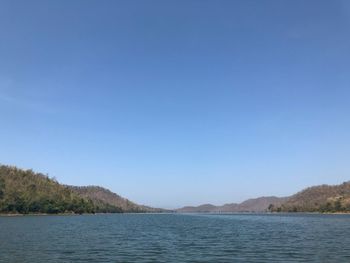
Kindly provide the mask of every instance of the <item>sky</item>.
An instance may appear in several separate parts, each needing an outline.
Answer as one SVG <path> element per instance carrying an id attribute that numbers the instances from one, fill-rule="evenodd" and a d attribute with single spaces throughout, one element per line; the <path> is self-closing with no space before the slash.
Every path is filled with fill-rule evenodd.
<path id="1" fill-rule="evenodd" d="M 89 0 L 31 1 L 4 0 L 0 2 L 0 163 L 37 171 L 56 178 L 60 183 L 78 185 L 100 185 L 136 202 L 157 207 L 172 208 L 205 203 L 222 204 L 242 201 L 248 198 L 262 196 L 287 196 L 312 185 L 341 183 L 350 179 L 350 1 L 290 0 L 243 0 L 229 1 L 203 0 L 93 1 Z"/>

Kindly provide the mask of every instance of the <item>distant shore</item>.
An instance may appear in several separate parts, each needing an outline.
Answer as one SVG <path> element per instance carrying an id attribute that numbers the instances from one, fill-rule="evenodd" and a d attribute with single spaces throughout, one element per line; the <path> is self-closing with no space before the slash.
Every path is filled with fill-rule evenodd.
<path id="1" fill-rule="evenodd" d="M 350 212 L 271 212 L 228 212 L 224 213 L 206 212 L 175 212 L 177 213 L 171 212 L 141 212 L 139 213 L 127 212 L 125 213 L 85 213 L 81 214 L 71 213 L 60 213 L 56 214 L 42 213 L 35 213 L 19 214 L 21 213 L 14 214 L 10 214 L 0 213 L 0 217 L 14 217 L 37 216 L 70 216 L 93 215 L 102 215 L 125 214 L 202 214 L 223 215 L 238 215 L 242 214 L 247 215 L 281 215 L 285 214 L 290 215 L 304 214 L 327 215 L 350 215 Z"/>
<path id="2" fill-rule="evenodd" d="M 69 213 L 60 213 L 56 214 L 42 213 L 28 213 L 24 214 L 18 213 L 14 214 L 8 213 L 10 214 L 4 213 L 0 213 L 0 217 L 13 217 L 30 216 L 69 216 L 73 215 L 76 216 L 81 214 Z M 88 215 L 92 215 L 94 214 L 90 214 Z M 87 215 L 86 213 L 85 215 Z"/>

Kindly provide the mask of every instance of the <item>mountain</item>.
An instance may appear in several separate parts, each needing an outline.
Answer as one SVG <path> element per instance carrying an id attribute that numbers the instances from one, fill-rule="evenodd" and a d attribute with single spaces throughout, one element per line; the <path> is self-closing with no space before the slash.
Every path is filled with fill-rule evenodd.
<path id="1" fill-rule="evenodd" d="M 216 206 L 209 204 L 201 205 L 196 207 L 192 206 L 188 206 L 175 210 L 178 212 L 184 213 L 197 212 L 221 213 L 238 212 L 266 212 L 271 204 L 275 206 L 279 206 L 287 200 L 287 198 L 281 198 L 272 196 L 270 197 L 262 197 L 253 199 L 249 199 L 241 203 L 237 204 L 235 203 L 227 204 L 220 206 Z"/>
<path id="2" fill-rule="evenodd" d="M 60 184 L 54 179 L 40 173 L 36 173 L 31 170 L 25 170 L 12 166 L 0 165 L 0 213 L 17 213 L 21 214 L 32 213 L 47 213 L 51 214 L 64 213 L 108 213 L 135 212 L 170 212 L 169 210 L 159 209 L 137 204 L 114 193 L 107 189 L 97 186 L 69 186 Z M 176 210 L 176 212 L 184 213 L 189 212 L 212 212 L 216 213 L 235 212 L 265 212 L 269 211 L 274 212 L 350 212 L 350 181 L 339 185 L 323 185 L 310 187 L 303 190 L 290 197 L 285 197 L 281 198 L 272 196 L 250 199 L 238 204 L 234 203 L 217 206 L 210 204 L 206 204 L 198 206 L 187 206 Z"/>
<path id="3" fill-rule="evenodd" d="M 166 210 L 164 209 L 148 207 L 149 206 L 139 205 L 129 200 L 118 195 L 105 188 L 97 186 L 66 186 L 71 190 L 79 195 L 92 201 L 95 206 L 99 207 L 107 204 L 111 206 L 120 208 L 122 211 L 133 212 L 165 212 Z"/>
<path id="4" fill-rule="evenodd" d="M 280 205 L 285 202 L 289 198 L 287 197 L 280 197 L 270 196 L 268 197 L 262 197 L 251 199 L 249 199 L 239 204 L 227 204 L 220 207 L 218 209 L 222 212 L 266 212 L 271 204 L 276 206 Z"/>
<path id="5" fill-rule="evenodd" d="M 136 204 L 104 188 L 95 186 L 81 187 L 67 186 L 59 183 L 46 175 L 40 173 L 36 173 L 31 170 L 23 170 L 13 166 L 0 165 L 0 213 L 18 213 L 22 214 L 31 213 L 47 213 L 51 214 L 64 213 L 103 213 L 107 212 L 111 213 L 130 212 L 161 212 L 162 210 Z"/>
<path id="6" fill-rule="evenodd" d="M 270 211 L 281 212 L 350 212 L 350 182 L 344 182 L 343 184 L 337 185 L 323 185 L 310 187 L 303 190 L 292 196 L 285 202 L 279 205 L 275 205 L 270 207 Z"/>
<path id="7" fill-rule="evenodd" d="M 76 213 L 89 213 L 94 212 L 94 207 L 92 201 L 81 197 L 66 187 L 62 186 L 57 182 L 49 177 L 39 173 L 35 173 L 31 170 L 22 170 L 15 167 L 7 166 L 0 166 L 0 213 L 61 213 L 65 212 Z"/>
<path id="8" fill-rule="evenodd" d="M 272 196 L 270 197 L 262 197 L 253 199 L 249 199 L 239 204 L 233 203 L 220 206 L 216 206 L 209 204 L 201 205 L 196 207 L 192 206 L 188 206 L 175 210 L 180 213 L 197 212 L 219 213 L 232 212 L 268 212 L 266 211 L 275 212 L 322 212 L 320 213 L 328 212 L 332 213 L 339 212 L 350 212 L 350 180 L 349 182 L 345 182 L 339 185 L 324 185 L 309 187 L 289 197 L 285 197 L 281 198 Z"/>
<path id="9" fill-rule="evenodd" d="M 194 213 L 209 212 L 213 212 L 215 211 L 217 207 L 211 204 L 202 204 L 204 205 L 196 206 L 186 206 L 182 208 L 176 210 L 177 212 L 188 213 Z"/>

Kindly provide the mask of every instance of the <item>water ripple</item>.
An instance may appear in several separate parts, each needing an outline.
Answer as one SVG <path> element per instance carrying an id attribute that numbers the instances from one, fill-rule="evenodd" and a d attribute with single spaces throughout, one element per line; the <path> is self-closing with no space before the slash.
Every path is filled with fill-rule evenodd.
<path id="1" fill-rule="evenodd" d="M 9 218 L 4 217 L 0 218 L 0 262 L 35 262 L 39 263 L 80 262 L 236 262 L 350 262 L 350 215 L 254 215 L 241 214 L 227 215 L 212 215 L 194 214 L 190 215 L 170 214 L 116 214 L 114 215 L 58 216 L 32 216 Z"/>

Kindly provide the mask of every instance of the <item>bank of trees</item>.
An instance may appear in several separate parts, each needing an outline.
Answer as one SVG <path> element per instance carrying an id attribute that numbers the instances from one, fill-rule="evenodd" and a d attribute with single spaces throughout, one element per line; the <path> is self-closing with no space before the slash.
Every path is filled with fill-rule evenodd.
<path id="1" fill-rule="evenodd" d="M 269 210 L 273 212 L 316 212 L 327 213 L 346 212 L 350 212 L 350 182 L 344 182 L 343 184 L 337 185 L 322 185 L 318 186 L 310 187 L 290 197 L 286 202 L 279 206 L 270 205 Z"/>
<path id="2" fill-rule="evenodd" d="M 23 214 L 30 213 L 46 213 L 50 214 L 65 213 L 75 213 L 79 214 L 84 213 L 107 212 L 123 212 L 120 208 L 101 202 L 97 207 L 91 199 L 81 196 L 68 187 L 60 184 L 55 180 L 45 175 L 39 173 L 35 173 L 31 170 L 24 170 L 9 166 L 2 165 L 0 168 L 0 213 L 19 213 Z"/>

